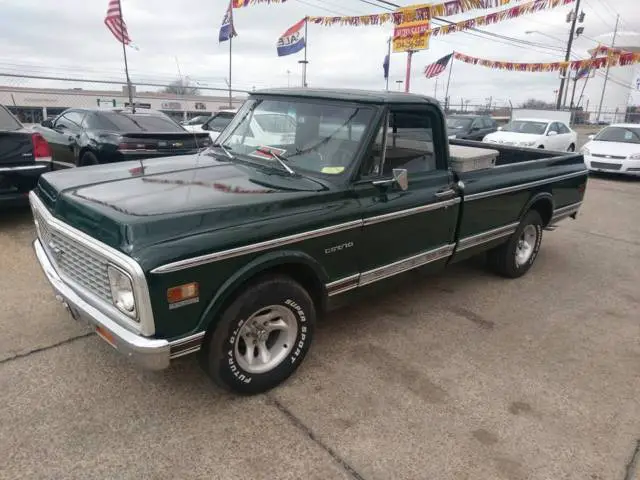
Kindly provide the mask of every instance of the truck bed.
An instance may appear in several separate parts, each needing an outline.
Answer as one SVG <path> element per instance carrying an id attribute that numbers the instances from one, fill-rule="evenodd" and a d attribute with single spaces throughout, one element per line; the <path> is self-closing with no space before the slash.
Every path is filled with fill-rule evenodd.
<path id="1" fill-rule="evenodd" d="M 523 148 L 461 140 L 451 140 L 450 144 L 483 148 L 488 148 L 499 152 L 495 167 L 455 174 L 457 179 L 463 182 L 461 213 L 458 226 L 457 239 L 462 242 L 458 248 L 458 253 L 468 249 L 469 255 L 456 255 L 457 260 L 474 254 L 472 237 L 485 240 L 495 234 L 497 243 L 507 231 L 514 230 L 523 214 L 535 203 L 539 203 L 542 217 L 546 227 L 552 226 L 558 221 L 577 212 L 581 204 L 585 189 L 588 175 L 582 154 Z"/>

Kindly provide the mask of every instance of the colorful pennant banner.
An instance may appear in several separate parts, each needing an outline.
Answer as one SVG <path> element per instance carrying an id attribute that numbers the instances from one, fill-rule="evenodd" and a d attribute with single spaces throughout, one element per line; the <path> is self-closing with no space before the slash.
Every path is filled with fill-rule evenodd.
<path id="1" fill-rule="evenodd" d="M 277 4 L 286 2 L 286 0 L 233 0 L 232 5 L 233 3 L 233 8 L 241 8 L 253 5 L 260 4 Z"/>
<path id="2" fill-rule="evenodd" d="M 454 58 L 465 63 L 482 66 L 493 69 L 524 72 L 552 72 L 568 69 L 577 71 L 584 69 L 597 69 L 606 67 L 607 65 L 612 67 L 632 65 L 640 63 L 640 53 L 625 52 L 619 55 L 612 55 L 605 57 L 601 57 L 565 62 L 539 63 L 520 63 L 497 61 L 473 57 L 455 52 Z"/>
<path id="3" fill-rule="evenodd" d="M 577 0 L 533 0 L 501 11 L 435 28 L 427 32 L 432 36 L 440 36 L 462 31 L 477 27 L 493 24 L 506 20 L 514 19 L 520 16 L 571 4 Z"/>
<path id="4" fill-rule="evenodd" d="M 311 16 L 307 18 L 309 22 L 326 26 L 338 25 L 349 26 L 359 26 L 380 25 L 388 23 L 400 24 L 415 21 L 428 20 L 435 16 L 449 16 L 475 9 L 485 9 L 494 8 L 518 2 L 521 0 L 451 0 L 445 2 L 423 6 L 421 5 L 414 8 L 408 7 L 403 7 L 401 11 L 378 14 L 355 16 Z M 236 1 L 251 1 L 249 0 L 233 0 Z M 543 0 L 544 4 L 548 0 Z M 559 2 L 564 0 L 554 0 Z"/>
<path id="5" fill-rule="evenodd" d="M 602 45 L 600 45 L 593 51 L 593 55 L 618 55 L 631 53 L 631 52 L 620 49 L 610 47 Z"/>

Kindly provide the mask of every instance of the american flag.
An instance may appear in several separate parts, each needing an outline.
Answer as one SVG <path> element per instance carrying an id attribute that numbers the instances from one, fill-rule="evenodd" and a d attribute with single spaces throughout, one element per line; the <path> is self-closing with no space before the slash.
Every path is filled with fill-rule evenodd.
<path id="1" fill-rule="evenodd" d="M 120 0 L 109 0 L 108 9 L 104 22 L 107 27 L 119 42 L 129 45 L 132 43 L 128 33 L 126 25 L 122 17 Z"/>
<path id="2" fill-rule="evenodd" d="M 454 53 L 452 53 L 441 58 L 434 63 L 426 66 L 424 71 L 426 78 L 432 78 L 438 75 L 444 71 L 447 67 L 450 60 Z"/>

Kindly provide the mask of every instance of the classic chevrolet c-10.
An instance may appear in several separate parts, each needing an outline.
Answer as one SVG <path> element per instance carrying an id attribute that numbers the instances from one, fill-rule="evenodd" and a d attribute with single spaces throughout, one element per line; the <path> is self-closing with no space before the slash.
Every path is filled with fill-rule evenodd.
<path id="1" fill-rule="evenodd" d="M 340 298 L 347 299 L 367 285 L 418 267 L 435 269 L 486 251 L 489 265 L 500 275 L 516 278 L 528 271 L 537 257 L 544 229 L 552 229 L 559 220 L 577 215 L 586 190 L 587 172 L 581 155 L 448 139 L 444 115 L 437 102 L 427 97 L 401 93 L 340 90 L 280 89 L 253 93 L 213 145 L 200 154 L 110 164 L 44 174 L 30 196 L 37 232 L 34 251 L 56 294 L 74 318 L 87 323 L 113 347 L 147 369 L 166 369 L 172 359 L 197 351 L 207 373 L 219 385 L 240 393 L 257 393 L 278 385 L 299 367 L 312 342 L 316 319 Z"/>

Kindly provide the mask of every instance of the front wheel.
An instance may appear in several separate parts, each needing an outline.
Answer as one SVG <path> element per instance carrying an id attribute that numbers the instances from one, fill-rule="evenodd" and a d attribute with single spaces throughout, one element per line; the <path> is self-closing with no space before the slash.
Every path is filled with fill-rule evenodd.
<path id="1" fill-rule="evenodd" d="M 223 388 L 243 394 L 257 394 L 273 388 L 289 377 L 302 362 L 310 346 L 314 331 L 316 313 L 313 302 L 306 290 L 291 278 L 279 275 L 264 278 L 245 289 L 226 309 L 206 341 L 202 354 L 204 368 L 215 383 Z"/>
<path id="2" fill-rule="evenodd" d="M 490 265 L 495 272 L 507 278 L 516 278 L 525 274 L 531 267 L 537 257 L 541 244 L 543 228 L 543 223 L 539 213 L 533 210 L 525 215 L 515 232 L 510 238 L 508 242 L 493 249 L 488 252 L 488 260 Z"/>

